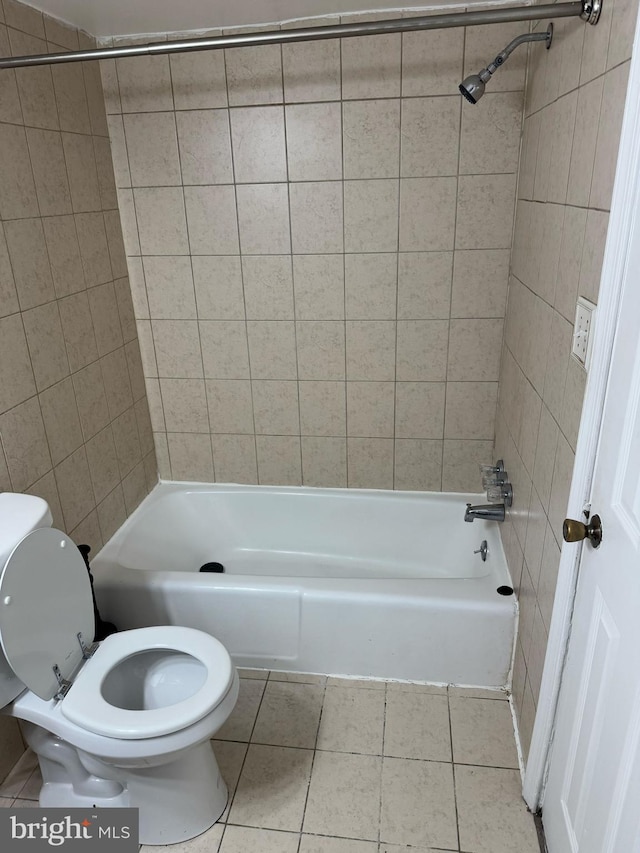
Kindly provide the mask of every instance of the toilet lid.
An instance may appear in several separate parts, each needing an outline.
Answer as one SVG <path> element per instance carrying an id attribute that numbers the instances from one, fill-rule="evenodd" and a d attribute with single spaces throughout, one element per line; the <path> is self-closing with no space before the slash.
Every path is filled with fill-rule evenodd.
<path id="1" fill-rule="evenodd" d="M 51 700 L 60 688 L 52 667 L 57 665 L 63 678 L 69 680 L 82 663 L 82 652 L 77 636 L 79 631 L 86 646 L 92 644 L 95 630 L 91 586 L 85 563 L 74 542 L 60 530 L 43 528 L 32 532 L 22 539 L 10 554 L 0 577 L 0 642 L 6 658 L 17 677 L 42 700 Z"/>

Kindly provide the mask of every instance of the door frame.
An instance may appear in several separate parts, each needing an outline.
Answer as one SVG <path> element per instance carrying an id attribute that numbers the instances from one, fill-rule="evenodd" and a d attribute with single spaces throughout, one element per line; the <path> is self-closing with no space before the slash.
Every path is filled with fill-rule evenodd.
<path id="1" fill-rule="evenodd" d="M 567 511 L 568 517 L 579 518 L 589 499 L 600 433 L 623 282 L 627 267 L 630 242 L 634 228 L 640 220 L 640 98 L 636 95 L 640 89 L 640 15 L 636 25 L 618 157 L 593 335 L 592 359 L 587 379 Z M 565 544 L 562 548 L 554 604 L 539 698 L 528 759 L 523 781 L 523 798 L 534 813 L 540 808 L 543 797 L 552 742 L 559 694 L 567 652 L 581 555 L 581 543 Z"/>

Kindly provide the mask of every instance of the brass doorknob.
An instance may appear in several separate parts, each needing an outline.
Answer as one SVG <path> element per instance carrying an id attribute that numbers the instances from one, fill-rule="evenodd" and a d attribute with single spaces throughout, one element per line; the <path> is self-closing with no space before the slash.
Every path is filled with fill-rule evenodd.
<path id="1" fill-rule="evenodd" d="M 600 517 L 594 514 L 590 519 L 588 524 L 569 518 L 565 519 L 563 525 L 563 538 L 565 542 L 576 542 L 587 538 L 595 549 L 601 544 L 602 538 L 602 526 Z"/>

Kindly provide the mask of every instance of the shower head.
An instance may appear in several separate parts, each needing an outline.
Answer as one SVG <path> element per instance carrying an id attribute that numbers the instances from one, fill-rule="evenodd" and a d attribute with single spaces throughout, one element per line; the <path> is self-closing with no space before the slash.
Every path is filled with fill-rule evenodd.
<path id="1" fill-rule="evenodd" d="M 530 33 L 519 36 L 510 42 L 500 54 L 485 68 L 465 78 L 459 86 L 459 91 L 470 103 L 475 104 L 484 94 L 486 84 L 494 73 L 520 44 L 537 41 L 545 41 L 548 50 L 551 45 L 553 34 L 553 24 L 550 23 L 545 33 Z"/>

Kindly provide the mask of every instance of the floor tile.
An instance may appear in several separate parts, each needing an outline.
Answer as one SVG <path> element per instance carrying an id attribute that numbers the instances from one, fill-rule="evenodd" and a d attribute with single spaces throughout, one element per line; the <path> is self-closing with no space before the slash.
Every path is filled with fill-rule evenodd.
<path id="1" fill-rule="evenodd" d="M 383 762 L 382 785 L 382 806 L 380 826 L 381 841 L 395 844 L 450 849 L 458 849 L 452 764 L 384 757 Z"/>
<path id="2" fill-rule="evenodd" d="M 240 678 L 244 679 L 267 680 L 269 676 L 269 670 L 238 668 L 238 674 Z"/>
<path id="3" fill-rule="evenodd" d="M 518 760 L 513 731 L 513 723 L 509 703 L 483 699 L 470 699 L 450 698 L 451 725 L 454 759 L 456 763 L 497 767 L 518 768 Z"/>
<path id="4" fill-rule="evenodd" d="M 221 774 L 228 788 L 228 800 L 227 805 L 220 820 L 225 821 L 228 815 L 248 747 L 247 743 L 243 743 L 228 741 L 217 741 L 213 740 L 212 745 Z"/>
<path id="5" fill-rule="evenodd" d="M 328 678 L 324 675 L 289 672 L 270 671 L 269 681 L 293 682 L 325 685 Z"/>
<path id="6" fill-rule="evenodd" d="M 252 737 L 252 742 L 274 745 L 307 748 L 313 749 L 315 746 L 324 692 L 324 686 L 313 684 L 274 681 L 267 684 Z"/>
<path id="7" fill-rule="evenodd" d="M 327 687 L 325 694 L 318 734 L 317 748 L 323 750 L 380 755 L 382 750 L 385 704 L 385 693 L 377 690 L 364 690 L 347 687 Z"/>
<path id="8" fill-rule="evenodd" d="M 260 680 L 240 679 L 240 684 L 238 700 L 234 709 L 226 722 L 219 731 L 215 733 L 215 739 L 220 740 L 249 741 L 265 687 L 265 682 Z"/>
<path id="9" fill-rule="evenodd" d="M 508 701 L 509 696 L 506 691 L 498 689 L 493 690 L 481 688 L 468 688 L 451 686 L 449 689 L 449 697 L 484 699 Z"/>
<path id="10" fill-rule="evenodd" d="M 34 808 L 34 801 L 21 798 L 16 798 L 12 803 L 12 808 Z"/>
<path id="11" fill-rule="evenodd" d="M 10 808 L 13 802 L 13 798 L 0 798 L 0 808 Z"/>
<path id="12" fill-rule="evenodd" d="M 518 770 L 463 766 L 455 765 L 455 777 L 460 837 L 460 849 L 468 853 L 540 853 L 533 817 L 528 811 L 521 795 L 521 779 Z"/>
<path id="13" fill-rule="evenodd" d="M 229 823 L 273 829 L 300 831 L 314 751 L 309 750 L 251 744 L 245 762 L 228 819 Z"/>
<path id="14" fill-rule="evenodd" d="M 384 754 L 389 756 L 437 761 L 451 761 L 451 746 L 448 703 L 447 696 L 421 693 L 392 692 L 387 695 L 384 743 Z"/>
<path id="15" fill-rule="evenodd" d="M 316 835 L 308 835 L 302 834 L 300 844 L 299 853 L 378 853 L 378 846 L 376 842 L 364 841 Z"/>
<path id="16" fill-rule="evenodd" d="M 18 797 L 34 771 L 38 766 L 38 760 L 35 754 L 28 748 L 16 763 L 10 772 L 0 786 L 0 797 L 13 799 Z"/>
<path id="17" fill-rule="evenodd" d="M 20 798 L 34 801 L 38 801 L 43 782 L 40 768 L 38 765 L 32 772 L 27 781 L 20 792 Z"/>
<path id="18" fill-rule="evenodd" d="M 297 853 L 299 840 L 298 833 L 260 829 L 238 826 L 227 826 L 219 853 L 261 853 Z"/>
<path id="19" fill-rule="evenodd" d="M 386 682 L 384 681 L 372 679 L 362 679 L 330 676 L 327 680 L 327 686 L 337 686 L 376 690 L 384 690 L 386 687 Z"/>
<path id="20" fill-rule="evenodd" d="M 376 841 L 378 837 L 378 828 L 380 801 L 380 781 L 381 759 L 374 756 L 327 752 L 316 752 L 303 827 L 304 832 Z"/>
<path id="21" fill-rule="evenodd" d="M 170 853 L 217 853 L 224 829 L 224 824 L 216 823 L 209 830 L 190 840 L 173 845 L 167 846 L 142 845 L 140 849 L 140 853 Z"/>
<path id="22" fill-rule="evenodd" d="M 436 685 L 397 681 L 397 682 L 387 682 L 387 693 L 397 692 L 408 693 L 424 693 L 447 696 L 448 691 L 447 686 L 443 685 Z"/>

